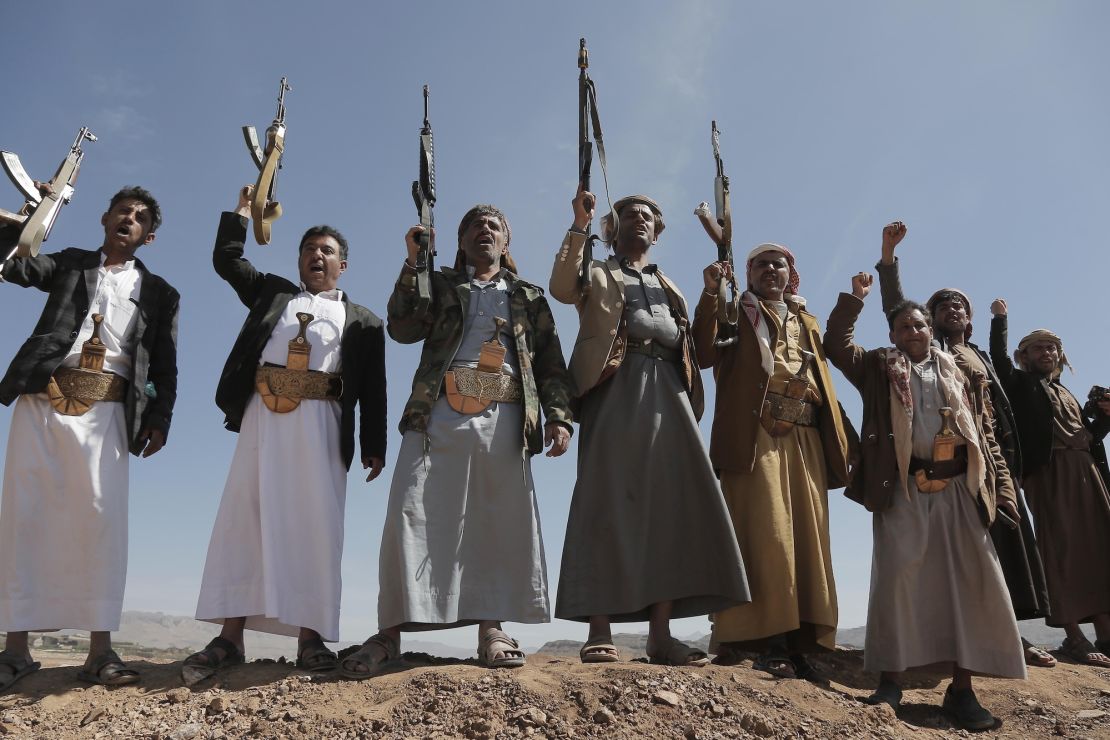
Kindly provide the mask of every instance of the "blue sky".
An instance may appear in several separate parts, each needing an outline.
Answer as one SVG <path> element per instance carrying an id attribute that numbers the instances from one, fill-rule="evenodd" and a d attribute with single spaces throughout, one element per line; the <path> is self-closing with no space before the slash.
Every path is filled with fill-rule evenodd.
<path id="1" fill-rule="evenodd" d="M 132 537 L 126 608 L 192 614 L 213 519 L 235 442 L 212 399 L 220 370 L 246 312 L 211 269 L 210 252 L 220 211 L 234 207 L 237 188 L 256 177 L 238 127 L 269 124 L 279 77 L 289 77 L 287 155 L 277 191 L 285 210 L 269 247 L 248 246 L 248 255 L 261 269 L 294 277 L 296 238 L 311 224 L 331 222 L 351 241 L 350 267 L 340 286 L 381 316 L 403 256 L 403 233 L 416 219 L 408 187 L 416 172 L 422 84 L 431 84 L 437 163 L 441 260 L 451 261 L 457 220 L 474 202 L 495 202 L 511 219 L 513 253 L 525 277 L 544 285 L 570 215 L 576 175 L 577 41 L 587 36 L 608 151 L 612 197 L 644 191 L 661 201 L 668 227 L 653 256 L 691 298 L 701 289 L 701 269 L 716 255 L 691 210 L 713 194 L 708 122 L 717 118 L 732 189 L 737 253 L 765 240 L 793 248 L 811 310 L 823 321 L 853 274 L 876 263 L 882 225 L 898 218 L 910 227 L 901 249 L 906 293 L 922 300 L 938 287 L 953 285 L 969 291 L 977 310 L 975 339 L 985 344 L 992 297 L 1008 297 L 1014 338 L 1042 325 L 1060 333 L 1076 371 L 1063 379 L 1079 395 L 1095 383 L 1110 385 L 1102 295 L 1107 284 L 1104 205 L 1110 198 L 1110 99 L 1105 96 L 1107 5 L 1097 2 L 894 2 L 844 0 L 840 2 L 294 3 L 7 3 L 0 66 L 8 70 L 0 147 L 17 152 L 33 177 L 49 178 L 81 124 L 101 138 L 89 146 L 74 202 L 65 209 L 45 249 L 100 245 L 99 215 L 120 185 L 143 184 L 162 201 L 166 224 L 140 257 L 181 291 L 180 397 L 168 447 L 153 459 L 132 462 Z M 399 434 L 392 432 L 387 472 L 371 486 L 349 477 L 342 638 L 358 640 L 376 628 L 377 548 Z M 832 540 L 843 627 L 865 619 L 870 563 L 870 517 L 836 491 L 831 493 Z M 552 582 L 557 572 L 575 470 L 573 445 L 565 458 L 533 460 Z M 42 311 L 43 294 L 0 287 L 0 331 L 12 356 Z M 407 397 L 419 349 L 388 343 L 391 431 Z M 510 626 L 526 645 L 584 634 L 581 625 Z M 858 336 L 867 347 L 888 343 L 876 294 L 861 319 Z M 578 329 L 572 307 L 554 308 L 567 352 Z M 837 375 L 843 404 L 858 422 L 860 407 L 856 392 Z M 22 203 L 15 190 L 0 183 L 0 206 L 13 211 Z M 436 636 L 462 646 L 475 641 L 471 629 Z M 676 624 L 680 635 L 708 629 L 706 620 Z M 0 434 L 6 439 L 10 409 L 0 409 Z"/>

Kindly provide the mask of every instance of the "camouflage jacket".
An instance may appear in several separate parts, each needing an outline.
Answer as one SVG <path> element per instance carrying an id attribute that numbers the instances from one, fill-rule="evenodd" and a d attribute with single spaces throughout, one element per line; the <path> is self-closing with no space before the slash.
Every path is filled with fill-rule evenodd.
<path id="1" fill-rule="evenodd" d="M 433 299 L 429 307 L 420 306 L 416 292 L 414 272 L 403 271 L 388 302 L 387 329 L 392 339 L 405 344 L 424 342 L 420 361 L 400 424 L 400 431 L 426 432 L 432 407 L 441 393 L 444 377 L 461 344 L 470 294 L 468 274 L 447 268 L 432 274 Z M 512 331 L 515 338 L 523 393 L 524 425 L 522 439 L 524 448 L 532 455 L 544 449 L 540 410 L 548 423 L 557 422 L 571 430 L 570 401 L 573 391 L 552 314 L 542 289 L 506 271 L 501 273 L 508 285 Z"/>

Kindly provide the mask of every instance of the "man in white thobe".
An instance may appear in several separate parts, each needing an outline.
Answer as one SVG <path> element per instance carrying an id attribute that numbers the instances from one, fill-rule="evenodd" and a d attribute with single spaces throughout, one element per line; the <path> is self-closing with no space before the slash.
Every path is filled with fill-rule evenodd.
<path id="1" fill-rule="evenodd" d="M 385 466 L 385 406 L 384 325 L 371 311 L 348 300 L 336 284 L 347 263 L 347 241 L 332 226 L 314 226 L 303 235 L 299 249 L 299 284 L 257 270 L 243 257 L 252 188 L 241 191 L 237 213 L 223 213 L 212 258 L 217 271 L 233 288 L 250 312 L 222 373 L 216 399 L 226 416 L 226 428 L 240 433 L 209 546 L 196 618 L 224 625 L 220 635 L 203 650 L 186 659 L 182 673 L 187 684 L 197 683 L 221 668 L 243 661 L 245 629 L 298 637 L 297 665 L 312 671 L 334 670 L 338 658 L 324 643 L 338 641 L 346 475 L 354 456 L 354 427 L 356 403 L 360 414 L 361 459 L 372 481 Z"/>
<path id="2" fill-rule="evenodd" d="M 14 405 L 9 436 L 0 509 L 0 631 L 7 632 L 6 648 L 0 655 L 0 692 L 39 667 L 29 652 L 29 630 L 81 629 L 90 631 L 90 652 L 77 677 L 92 684 L 117 685 L 138 682 L 138 673 L 124 665 L 111 646 L 110 632 L 119 629 L 127 562 L 128 452 L 148 458 L 164 446 L 177 393 L 176 334 L 179 294 L 133 255 L 140 246 L 152 242 L 162 219 L 159 204 L 148 191 L 134 186 L 117 192 L 101 220 L 105 239 L 97 251 L 74 249 L 11 259 L 1 268 L 4 281 L 50 293 L 33 335 L 23 345 L 0 384 L 0 402 Z M 0 247 L 6 254 L 18 236 L 18 228 L 0 231 Z"/>

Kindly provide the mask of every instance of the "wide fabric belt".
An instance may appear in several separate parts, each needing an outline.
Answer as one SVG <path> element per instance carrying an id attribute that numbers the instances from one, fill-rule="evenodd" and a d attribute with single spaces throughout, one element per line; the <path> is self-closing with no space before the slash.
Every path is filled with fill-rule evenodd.
<path id="1" fill-rule="evenodd" d="M 79 368 L 62 367 L 57 369 L 49 382 L 46 390 L 51 404 L 60 415 L 79 416 L 87 412 L 95 402 L 123 402 L 129 382 L 122 376 L 108 372 L 102 372 Z"/>
<path id="2" fill-rule="evenodd" d="M 816 426 L 818 417 L 818 404 L 802 399 L 790 398 L 781 394 L 768 391 L 765 397 L 765 406 L 770 416 L 774 420 L 789 422 L 795 425 Z"/>
<path id="3" fill-rule="evenodd" d="M 339 400 L 342 394 L 342 380 L 340 374 L 306 370 L 294 370 L 280 366 L 264 365 L 257 369 L 255 379 L 256 388 L 267 408 L 276 413 L 287 413 L 296 408 L 302 400 Z"/>
<path id="4" fill-rule="evenodd" d="M 927 490 L 936 486 L 925 485 L 926 482 L 946 483 L 950 479 L 966 473 L 968 468 L 968 454 L 966 445 L 961 445 L 956 448 L 954 458 L 949 460 L 937 461 L 915 457 L 910 458 L 909 473 L 918 479 L 918 490 L 923 493 L 933 493 L 943 490 L 943 486 L 936 490 Z"/>
<path id="5" fill-rule="evenodd" d="M 679 349 L 666 347 L 657 342 L 650 339 L 628 339 L 626 343 L 626 351 L 630 353 L 642 354 L 656 359 L 671 362 L 678 362 L 680 358 L 680 353 Z"/>
<path id="6" fill-rule="evenodd" d="M 523 398 L 521 382 L 512 376 L 502 373 L 494 373 L 481 371 L 474 368 L 460 366 L 452 368 L 448 375 L 452 376 L 453 386 L 450 391 L 459 395 L 485 402 L 519 403 Z"/>

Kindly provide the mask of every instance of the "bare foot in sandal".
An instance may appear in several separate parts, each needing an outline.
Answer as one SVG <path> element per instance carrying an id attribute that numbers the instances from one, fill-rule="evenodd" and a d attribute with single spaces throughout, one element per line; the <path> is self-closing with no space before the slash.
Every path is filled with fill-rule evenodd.
<path id="1" fill-rule="evenodd" d="M 658 645 L 649 643 L 647 650 L 649 661 L 653 664 L 676 666 L 703 667 L 709 663 L 708 655 L 703 651 L 685 644 L 676 638 L 669 636 L 667 638 L 660 640 Z"/>
<path id="2" fill-rule="evenodd" d="M 1024 660 L 1027 666 L 1051 668 L 1057 664 L 1057 660 L 1046 650 L 1022 638 L 1024 653 Z"/>
<path id="3" fill-rule="evenodd" d="M 585 664 L 594 663 L 605 663 L 618 662 L 621 655 L 613 643 L 611 635 L 605 634 L 591 637 L 584 643 L 579 652 L 581 662 Z"/>
<path id="4" fill-rule="evenodd" d="M 480 637 L 478 649 L 478 656 L 481 663 L 485 666 L 491 668 L 511 668 L 522 667 L 525 663 L 525 653 L 519 649 L 519 643 L 505 632 L 499 626 L 487 626 L 487 622 L 479 626 Z"/>
<path id="5" fill-rule="evenodd" d="M 363 680 L 379 674 L 390 663 L 400 659 L 400 648 L 399 631 L 396 635 L 384 630 L 367 639 L 358 651 L 346 657 L 340 664 L 340 672 L 345 678 L 353 680 Z"/>
<path id="6" fill-rule="evenodd" d="M 1110 657 L 1098 651 L 1092 643 L 1084 637 L 1067 637 L 1058 651 L 1078 663 L 1104 668 L 1110 668 Z"/>

